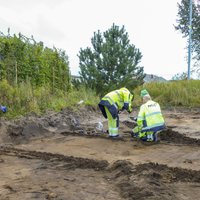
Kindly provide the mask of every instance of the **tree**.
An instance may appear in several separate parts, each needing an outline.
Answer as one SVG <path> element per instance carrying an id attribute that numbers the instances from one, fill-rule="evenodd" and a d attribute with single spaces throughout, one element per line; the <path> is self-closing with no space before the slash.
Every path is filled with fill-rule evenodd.
<path id="1" fill-rule="evenodd" d="M 100 95 L 111 90 L 116 89 L 120 87 L 126 87 L 132 90 L 138 85 L 142 84 L 144 76 L 143 67 L 139 66 L 142 56 L 141 52 L 135 46 L 131 44 L 128 38 L 128 34 L 125 30 L 124 26 L 120 28 L 114 24 L 113 24 L 111 28 L 103 33 L 101 33 L 98 29 L 98 33 L 94 32 L 94 36 L 92 37 L 91 41 L 93 48 L 80 49 L 78 57 L 79 57 L 80 72 L 79 72 L 82 83 L 91 88 L 95 90 Z"/>
<path id="2" fill-rule="evenodd" d="M 194 58 L 197 62 L 200 61 L 200 5 L 195 4 L 192 0 L 192 8 L 193 6 L 192 13 L 192 49 L 195 55 L 194 54 Z M 176 30 L 180 31 L 183 35 L 183 37 L 188 37 L 189 33 L 189 6 L 190 0 L 182 0 L 180 4 L 178 2 L 178 15 L 177 24 L 175 27 Z"/>
<path id="3" fill-rule="evenodd" d="M 187 72 L 181 72 L 183 73 L 178 73 L 173 76 L 172 79 L 173 80 L 187 80 Z"/>
<path id="4" fill-rule="evenodd" d="M 20 33 L 17 37 L 17 35 L 11 36 L 9 32 L 7 36 L 0 32 L 0 80 L 7 80 L 9 84 L 13 85 L 13 83 L 17 85 L 23 82 L 30 82 L 33 87 L 47 86 L 51 86 L 53 92 L 56 90 L 61 90 L 65 92 L 69 91 L 71 88 L 71 75 L 70 73 L 68 57 L 64 51 L 60 49 L 44 47 L 42 42 L 37 43 L 32 36 L 32 38 L 28 38 Z"/>

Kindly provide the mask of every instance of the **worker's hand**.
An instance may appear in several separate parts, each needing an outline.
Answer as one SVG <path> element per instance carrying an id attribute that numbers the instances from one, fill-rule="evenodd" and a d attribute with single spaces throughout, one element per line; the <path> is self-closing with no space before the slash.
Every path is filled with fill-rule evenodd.
<path id="1" fill-rule="evenodd" d="M 3 113 L 6 113 L 7 111 L 7 107 L 6 106 L 2 106 L 1 104 L 0 109 Z"/>

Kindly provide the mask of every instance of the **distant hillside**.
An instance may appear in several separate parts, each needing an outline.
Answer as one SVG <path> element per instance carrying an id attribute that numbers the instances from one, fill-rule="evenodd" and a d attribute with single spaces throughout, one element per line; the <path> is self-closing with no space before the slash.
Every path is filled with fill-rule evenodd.
<path id="1" fill-rule="evenodd" d="M 144 79 L 145 84 L 146 83 L 153 82 L 166 82 L 167 80 L 162 77 L 157 76 L 152 74 L 146 74 L 145 78 Z M 80 76 L 74 75 L 72 75 L 72 80 L 80 80 Z"/>
<path id="2" fill-rule="evenodd" d="M 148 83 L 149 82 L 167 82 L 167 80 L 162 77 L 157 76 L 152 74 L 146 74 L 145 79 L 144 77 L 144 82 Z"/>

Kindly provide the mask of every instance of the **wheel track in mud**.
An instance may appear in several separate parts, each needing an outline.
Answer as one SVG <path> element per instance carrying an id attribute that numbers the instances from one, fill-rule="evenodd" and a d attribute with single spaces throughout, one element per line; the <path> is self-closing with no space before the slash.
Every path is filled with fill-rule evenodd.
<path id="1" fill-rule="evenodd" d="M 70 156 L 66 156 L 61 154 L 55 154 L 47 152 L 43 152 L 26 150 L 10 147 L 0 147 L 0 155 L 14 156 L 16 157 L 28 159 L 38 159 L 46 161 L 54 162 L 64 162 L 68 164 L 66 165 L 68 169 L 72 168 L 91 169 L 89 168 L 96 170 L 104 170 L 109 165 L 107 161 L 105 160 L 98 160 L 82 158 Z"/>
<path id="2" fill-rule="evenodd" d="M 180 167 L 169 167 L 166 165 L 155 163 L 150 162 L 148 163 L 135 165 L 129 161 L 123 160 L 116 160 L 113 164 L 109 164 L 106 160 L 96 160 L 92 159 L 75 157 L 71 156 L 66 156 L 61 154 L 26 150 L 12 147 L 2 146 L 0 149 L 0 155 L 10 156 L 27 159 L 37 159 L 45 161 L 48 167 L 53 166 L 57 170 L 61 169 L 69 170 L 78 168 L 83 169 L 90 169 L 94 170 L 98 173 L 101 171 L 106 173 L 106 178 L 110 183 L 112 182 L 118 189 L 123 199 L 129 199 L 134 200 L 143 199 L 147 199 L 150 197 L 157 199 L 167 199 L 172 198 L 176 200 L 176 196 L 172 190 L 169 191 L 169 187 L 173 187 L 173 184 L 178 182 L 185 183 L 192 183 L 198 189 L 200 186 L 200 171 L 178 168 Z M 159 191 L 163 191 L 161 195 Z M 142 185 L 140 184 L 142 179 Z"/>
<path id="3" fill-rule="evenodd" d="M 135 173 L 139 174 L 143 171 L 151 169 L 156 171 L 163 172 L 167 170 L 171 173 L 179 174 L 177 179 L 172 177 L 173 181 L 182 179 L 181 178 L 181 176 L 186 177 L 188 173 L 190 175 L 189 176 L 193 177 L 192 181 L 199 182 L 200 182 L 200 171 L 187 169 L 183 169 L 178 167 L 168 167 L 167 165 L 149 162 L 149 163 L 134 165 L 130 162 L 125 160 L 118 160 L 113 163 L 115 164 L 110 165 L 108 161 L 104 160 L 97 160 L 85 158 L 76 157 L 72 156 L 68 156 L 61 154 L 45 152 L 33 151 L 10 147 L 0 147 L 0 155 L 12 156 L 21 158 L 30 159 L 38 159 L 46 161 L 54 162 L 64 162 L 69 164 L 67 169 L 74 168 L 89 169 L 93 169 L 98 171 L 101 170 L 120 169 L 122 170 L 122 174 L 126 174 L 127 175 L 131 173 L 129 172 L 132 172 L 133 165 L 135 169 Z M 189 178 L 188 180 L 184 179 L 181 180 L 189 181 Z"/>

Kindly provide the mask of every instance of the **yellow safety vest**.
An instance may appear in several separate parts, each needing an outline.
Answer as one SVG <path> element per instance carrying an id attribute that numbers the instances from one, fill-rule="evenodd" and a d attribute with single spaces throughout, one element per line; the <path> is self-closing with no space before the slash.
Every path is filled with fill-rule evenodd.
<path id="1" fill-rule="evenodd" d="M 113 91 L 105 95 L 102 99 L 103 100 L 108 100 L 110 104 L 115 106 L 117 110 L 122 110 L 124 107 L 124 105 L 127 105 L 127 111 L 132 112 L 132 107 L 131 103 L 133 96 L 127 88 L 121 88 L 121 89 Z"/>
<path id="2" fill-rule="evenodd" d="M 142 128 L 142 130 L 151 130 L 155 128 L 156 127 L 163 126 L 165 123 L 164 119 L 162 115 L 160 105 L 158 103 L 151 100 L 148 101 L 140 107 L 140 109 L 137 120 L 137 123 L 140 128 Z"/>

